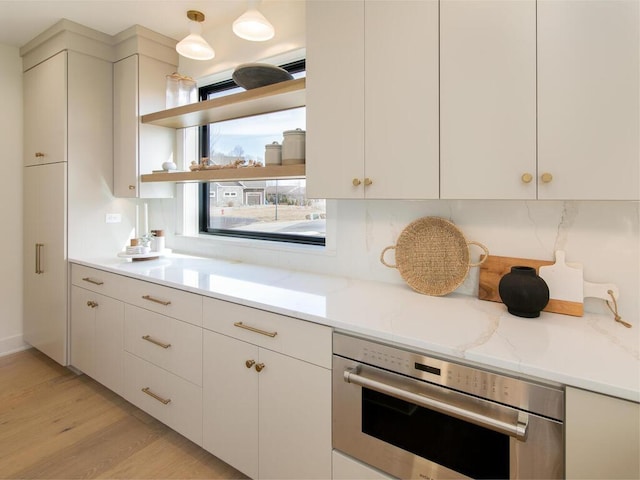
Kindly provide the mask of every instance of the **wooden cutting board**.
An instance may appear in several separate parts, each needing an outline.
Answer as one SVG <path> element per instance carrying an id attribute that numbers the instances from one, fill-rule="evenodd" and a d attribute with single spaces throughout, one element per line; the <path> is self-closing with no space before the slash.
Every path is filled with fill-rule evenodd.
<path id="1" fill-rule="evenodd" d="M 489 255 L 485 261 L 480 266 L 478 299 L 502 303 L 498 291 L 499 282 L 503 275 L 510 272 L 512 266 L 527 266 L 535 268 L 537 273 L 541 266 L 553 265 L 554 261 L 539 260 Z M 583 303 L 560 300 L 551 298 L 543 311 L 575 316 L 583 316 Z"/>

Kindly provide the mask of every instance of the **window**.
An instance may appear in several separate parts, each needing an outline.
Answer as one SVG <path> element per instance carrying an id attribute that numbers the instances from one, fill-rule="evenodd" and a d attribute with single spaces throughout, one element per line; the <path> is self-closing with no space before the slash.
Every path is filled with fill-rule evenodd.
<path id="1" fill-rule="evenodd" d="M 206 234 L 325 246 L 326 216 L 325 200 L 306 199 L 306 180 L 282 178 L 278 180 L 226 181 L 216 181 L 201 184 L 199 205 L 200 217 L 200 233 Z M 299 128 L 306 129 L 306 109 L 302 107 L 278 112 L 215 123 L 200 128 L 200 157 L 209 157 L 209 162 L 218 165 L 230 164 L 239 161 L 264 163 L 265 147 L 275 141 L 281 144 L 284 131 Z M 205 100 L 242 91 L 232 80 L 200 88 L 200 99 Z M 304 60 L 281 66 L 298 78 L 304 76 L 305 62 Z"/>

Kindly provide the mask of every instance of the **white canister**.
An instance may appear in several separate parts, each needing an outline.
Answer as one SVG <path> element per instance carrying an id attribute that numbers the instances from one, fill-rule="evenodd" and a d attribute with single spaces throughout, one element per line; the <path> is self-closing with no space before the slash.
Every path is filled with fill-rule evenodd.
<path id="1" fill-rule="evenodd" d="M 301 164 L 305 163 L 305 131 L 299 128 L 283 132 L 282 153 L 282 165 Z"/>
<path id="2" fill-rule="evenodd" d="M 265 165 L 282 165 L 282 146 L 278 142 L 274 142 L 265 146 Z"/>

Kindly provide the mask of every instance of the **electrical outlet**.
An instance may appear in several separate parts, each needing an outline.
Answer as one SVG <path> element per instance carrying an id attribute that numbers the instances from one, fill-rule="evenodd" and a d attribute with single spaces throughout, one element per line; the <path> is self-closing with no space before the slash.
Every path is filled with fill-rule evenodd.
<path id="1" fill-rule="evenodd" d="M 106 216 L 105 220 L 107 224 L 120 223 L 121 223 L 121 214 L 117 213 L 107 213 Z"/>

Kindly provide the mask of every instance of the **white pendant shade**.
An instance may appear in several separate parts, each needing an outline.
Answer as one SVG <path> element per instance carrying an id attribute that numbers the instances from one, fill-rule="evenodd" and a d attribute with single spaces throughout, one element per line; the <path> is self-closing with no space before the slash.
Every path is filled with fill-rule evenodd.
<path id="1" fill-rule="evenodd" d="M 241 38 L 252 41 L 265 41 L 274 37 L 275 33 L 274 28 L 268 20 L 259 12 L 255 6 L 255 2 L 250 2 L 248 10 L 234 21 L 232 29 L 234 33 Z"/>
<path id="2" fill-rule="evenodd" d="M 202 28 L 199 21 L 190 21 L 190 34 L 182 40 L 176 45 L 176 49 L 179 54 L 187 58 L 198 60 L 209 60 L 215 58 L 215 53 L 213 49 L 204 39 L 201 35 Z"/>

